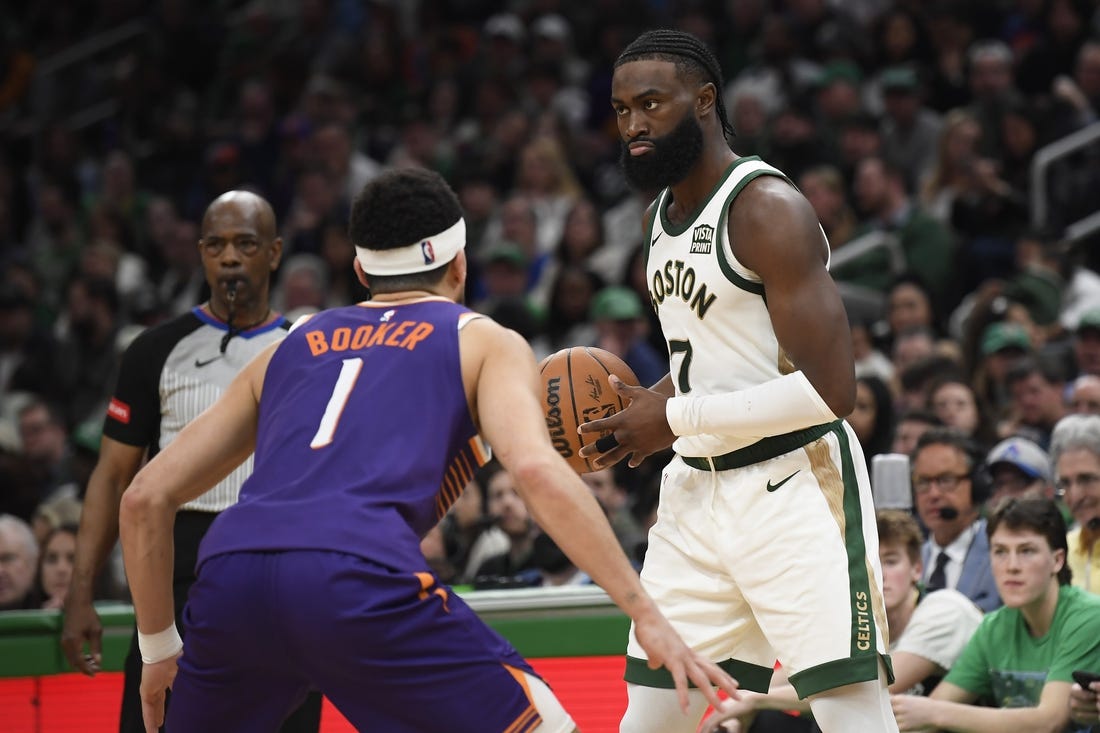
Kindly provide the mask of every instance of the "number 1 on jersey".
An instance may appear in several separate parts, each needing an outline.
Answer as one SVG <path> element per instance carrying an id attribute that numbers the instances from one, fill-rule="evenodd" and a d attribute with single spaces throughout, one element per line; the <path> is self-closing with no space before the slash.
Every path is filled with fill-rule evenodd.
<path id="1" fill-rule="evenodd" d="M 363 361 L 360 357 L 343 359 L 341 370 L 321 420 L 317 431 L 310 444 L 310 448 L 317 449 L 329 445 L 332 441 L 341 416 L 360 373 Z"/>

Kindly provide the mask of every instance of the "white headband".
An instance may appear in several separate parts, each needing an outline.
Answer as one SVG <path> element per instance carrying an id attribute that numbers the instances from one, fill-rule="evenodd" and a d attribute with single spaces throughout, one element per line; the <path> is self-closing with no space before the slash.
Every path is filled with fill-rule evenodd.
<path id="1" fill-rule="evenodd" d="M 464 219 L 460 217 L 455 224 L 442 232 L 409 245 L 383 250 L 368 249 L 359 245 L 355 246 L 358 260 L 365 273 L 384 276 L 408 274 L 429 271 L 449 262 L 466 246 L 466 228 Z"/>

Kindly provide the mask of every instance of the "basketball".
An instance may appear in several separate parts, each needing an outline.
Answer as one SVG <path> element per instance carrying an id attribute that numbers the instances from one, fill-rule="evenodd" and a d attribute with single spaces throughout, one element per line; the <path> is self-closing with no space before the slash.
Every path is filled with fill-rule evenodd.
<path id="1" fill-rule="evenodd" d="M 554 447 L 578 474 L 598 470 L 578 453 L 582 447 L 597 440 L 607 433 L 580 435 L 577 430 L 580 424 L 613 415 L 625 408 L 626 404 L 611 388 L 607 378 L 613 373 L 628 385 L 639 386 L 638 379 L 628 365 L 619 357 L 605 350 L 594 347 L 570 347 L 547 356 L 539 365 L 543 386 L 542 398 L 546 422 Z"/>

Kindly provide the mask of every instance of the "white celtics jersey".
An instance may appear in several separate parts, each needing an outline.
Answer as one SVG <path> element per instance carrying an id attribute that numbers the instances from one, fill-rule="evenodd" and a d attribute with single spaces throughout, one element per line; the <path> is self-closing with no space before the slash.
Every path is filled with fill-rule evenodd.
<path id="1" fill-rule="evenodd" d="M 677 395 L 705 396 L 745 389 L 791 372 L 795 369 L 778 344 L 766 306 L 764 287 L 759 277 L 735 259 L 728 240 L 727 217 L 733 200 L 750 181 L 762 175 L 786 176 L 754 156 L 735 160 L 702 206 L 682 224 L 672 224 L 665 216 L 671 195 L 667 188 L 658 197 L 654 216 L 648 224 L 647 282 L 652 304 L 658 315 L 670 354 L 670 371 Z M 720 455 L 747 446 L 766 436 L 750 438 L 707 434 L 679 437 L 673 447 L 679 455 L 703 457 Z"/>

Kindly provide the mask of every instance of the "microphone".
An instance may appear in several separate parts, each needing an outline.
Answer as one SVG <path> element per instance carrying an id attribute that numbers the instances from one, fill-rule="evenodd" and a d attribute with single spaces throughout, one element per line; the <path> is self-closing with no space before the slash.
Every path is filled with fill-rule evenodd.
<path id="1" fill-rule="evenodd" d="M 891 509 L 912 510 L 912 494 L 909 456 L 902 454 L 876 454 L 871 461 L 871 485 L 874 504 L 876 509 Z"/>
<path id="2" fill-rule="evenodd" d="M 940 518 L 949 521 L 956 519 L 959 515 L 959 511 L 955 507 L 949 506 L 945 506 L 940 509 L 939 514 Z"/>

